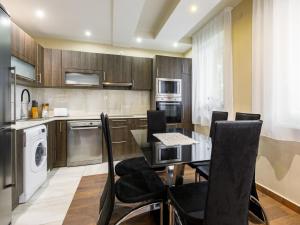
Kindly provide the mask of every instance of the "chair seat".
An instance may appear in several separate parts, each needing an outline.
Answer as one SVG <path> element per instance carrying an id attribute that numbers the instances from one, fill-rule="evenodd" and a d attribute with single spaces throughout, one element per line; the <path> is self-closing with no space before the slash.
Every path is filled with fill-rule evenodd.
<path id="1" fill-rule="evenodd" d="M 115 169 L 115 173 L 119 176 L 123 176 L 137 172 L 143 170 L 151 170 L 151 169 L 145 160 L 144 157 L 135 157 L 137 158 L 132 158 L 120 161 L 120 162 L 116 164 Z"/>
<path id="2" fill-rule="evenodd" d="M 199 162 L 192 162 L 187 164 L 192 168 L 195 169 L 199 166 L 205 165 L 209 165 L 210 161 L 203 161 Z"/>
<path id="3" fill-rule="evenodd" d="M 122 202 L 127 203 L 135 203 L 145 201 L 155 200 L 159 200 L 163 199 L 164 191 L 164 185 L 158 175 L 154 171 L 148 170 L 144 170 L 146 171 L 141 171 L 120 177 L 120 178 L 116 183 L 116 195 L 118 199 Z"/>
<path id="4" fill-rule="evenodd" d="M 182 220 L 187 220 L 186 224 L 202 224 L 204 217 L 204 209 L 205 209 L 208 187 L 208 182 L 202 182 L 200 183 L 196 183 L 186 184 L 181 186 L 171 187 L 168 194 L 172 204 L 176 209 Z"/>
<path id="5" fill-rule="evenodd" d="M 206 165 L 203 165 L 199 166 L 196 168 L 196 172 L 200 174 L 200 176 L 205 177 L 203 178 L 207 179 L 209 178 L 210 164 Z"/>

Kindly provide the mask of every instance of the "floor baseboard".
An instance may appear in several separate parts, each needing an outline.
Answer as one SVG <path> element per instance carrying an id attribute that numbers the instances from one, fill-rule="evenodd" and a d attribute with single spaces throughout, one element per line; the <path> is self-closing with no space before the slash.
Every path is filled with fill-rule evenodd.
<path id="1" fill-rule="evenodd" d="M 289 208 L 300 214 L 300 206 L 299 206 L 296 204 L 279 195 L 263 186 L 259 184 L 256 184 L 258 190 L 272 198 Z"/>

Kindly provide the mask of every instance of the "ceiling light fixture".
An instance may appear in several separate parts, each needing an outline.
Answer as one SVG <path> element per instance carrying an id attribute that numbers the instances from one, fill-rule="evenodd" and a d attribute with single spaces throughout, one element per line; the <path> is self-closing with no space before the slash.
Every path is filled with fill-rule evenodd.
<path id="1" fill-rule="evenodd" d="M 137 43 L 141 43 L 142 42 L 142 38 L 141 37 L 137 37 L 136 40 Z"/>
<path id="2" fill-rule="evenodd" d="M 45 15 L 44 11 L 39 9 L 38 11 L 37 9 L 35 13 L 36 17 L 37 17 L 41 19 L 42 19 L 46 16 Z"/>
<path id="3" fill-rule="evenodd" d="M 198 9 L 197 5 L 191 5 L 190 7 L 190 11 L 191 13 L 195 13 Z"/>
<path id="4" fill-rule="evenodd" d="M 178 42 L 174 42 L 173 45 L 176 49 L 178 46 Z"/>
<path id="5" fill-rule="evenodd" d="M 88 30 L 86 32 L 85 30 L 85 34 L 88 38 L 89 37 L 93 34 Z"/>

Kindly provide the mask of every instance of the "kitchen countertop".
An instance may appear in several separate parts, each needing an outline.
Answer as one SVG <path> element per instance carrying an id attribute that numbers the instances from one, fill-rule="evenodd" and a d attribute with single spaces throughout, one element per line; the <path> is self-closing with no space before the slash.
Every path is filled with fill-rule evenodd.
<path id="1" fill-rule="evenodd" d="M 19 130 L 28 128 L 44 124 L 54 121 L 65 120 L 69 120 L 67 121 L 74 120 L 96 120 L 100 119 L 100 116 L 98 115 L 91 115 L 89 116 L 75 116 L 61 117 L 57 117 L 41 118 L 37 119 L 21 120 L 17 121 L 15 125 L 12 125 L 12 129 Z M 110 120 L 111 119 L 127 119 L 134 118 L 132 119 L 139 118 L 145 118 L 148 116 L 144 115 L 113 115 L 109 115 Z"/>

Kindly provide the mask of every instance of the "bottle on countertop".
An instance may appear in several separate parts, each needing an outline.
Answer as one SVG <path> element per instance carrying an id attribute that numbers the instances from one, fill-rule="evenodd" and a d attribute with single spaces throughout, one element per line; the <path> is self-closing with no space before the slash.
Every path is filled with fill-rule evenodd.
<path id="1" fill-rule="evenodd" d="M 32 100 L 32 108 L 31 109 L 32 119 L 35 119 L 39 118 L 38 106 L 38 102 L 36 100 Z"/>
<path id="2" fill-rule="evenodd" d="M 43 105 L 42 103 L 42 118 L 48 118 L 49 116 L 49 104 L 48 103 L 44 103 Z"/>

